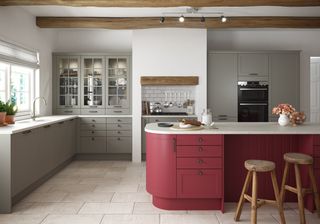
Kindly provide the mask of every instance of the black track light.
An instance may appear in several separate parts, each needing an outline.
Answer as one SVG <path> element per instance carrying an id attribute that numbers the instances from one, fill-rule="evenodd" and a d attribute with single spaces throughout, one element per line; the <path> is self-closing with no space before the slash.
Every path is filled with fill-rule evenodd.
<path id="1" fill-rule="evenodd" d="M 200 19 L 200 22 L 203 22 L 201 23 L 205 22 L 205 17 L 203 15 Z"/>
<path id="2" fill-rule="evenodd" d="M 165 17 L 160 17 L 160 23 L 164 23 L 165 21 Z"/>

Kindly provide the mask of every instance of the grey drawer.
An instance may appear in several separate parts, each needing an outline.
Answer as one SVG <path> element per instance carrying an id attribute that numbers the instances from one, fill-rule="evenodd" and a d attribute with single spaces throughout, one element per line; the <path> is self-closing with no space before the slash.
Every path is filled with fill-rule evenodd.
<path id="1" fill-rule="evenodd" d="M 107 123 L 132 123 L 132 118 L 126 117 L 114 117 L 110 118 L 107 118 Z"/>
<path id="2" fill-rule="evenodd" d="M 96 137 L 94 136 L 106 137 L 107 135 L 107 131 L 102 131 L 90 130 L 92 131 L 81 130 L 80 135 L 80 136 L 84 136 L 91 137 L 91 136 Z"/>
<path id="3" fill-rule="evenodd" d="M 56 112 L 58 115 L 79 115 L 80 113 L 80 109 L 57 109 Z"/>
<path id="4" fill-rule="evenodd" d="M 100 123 L 105 123 L 107 122 L 106 118 L 101 118 L 91 117 L 88 117 L 84 118 L 80 118 L 81 123 L 87 124 L 87 123 L 91 124 Z"/>
<path id="5" fill-rule="evenodd" d="M 107 153 L 132 153 L 132 138 L 130 137 L 107 137 Z"/>
<path id="6" fill-rule="evenodd" d="M 113 109 L 106 109 L 106 114 L 115 115 L 122 115 L 120 114 L 129 115 L 130 113 L 130 109 L 115 108 Z"/>
<path id="7" fill-rule="evenodd" d="M 105 109 L 102 109 L 93 108 L 89 109 L 81 109 L 81 114 L 84 115 L 104 115 L 106 113 Z"/>
<path id="8" fill-rule="evenodd" d="M 79 153 L 106 153 L 107 144 L 107 140 L 106 137 L 82 137 L 81 136 L 80 141 Z"/>
<path id="9" fill-rule="evenodd" d="M 107 136 L 110 137 L 108 136 L 112 137 L 110 136 L 116 137 L 127 136 L 131 137 L 132 135 L 131 129 L 130 131 L 126 130 L 119 130 L 117 131 L 107 131 Z"/>
<path id="10" fill-rule="evenodd" d="M 106 130 L 107 128 L 106 126 L 108 125 L 105 124 L 81 124 L 81 130 Z"/>
<path id="11" fill-rule="evenodd" d="M 110 131 L 115 130 L 131 130 L 132 128 L 132 124 L 124 123 L 120 123 L 122 124 L 107 124 L 107 128 L 108 132 L 110 129 Z"/>

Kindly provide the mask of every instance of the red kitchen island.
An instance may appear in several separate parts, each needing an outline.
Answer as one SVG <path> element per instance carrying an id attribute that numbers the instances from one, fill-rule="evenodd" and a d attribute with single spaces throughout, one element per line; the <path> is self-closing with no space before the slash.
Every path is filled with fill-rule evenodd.
<path id="1" fill-rule="evenodd" d="M 146 125 L 146 189 L 153 197 L 153 203 L 156 207 L 169 210 L 224 210 L 224 202 L 237 202 L 241 192 L 246 173 L 244 166 L 244 161 L 250 159 L 262 159 L 276 162 L 276 170 L 278 182 L 280 186 L 284 167 L 283 154 L 289 152 L 299 152 L 308 154 L 314 157 L 314 169 L 318 186 L 320 185 L 320 124 L 306 124 L 295 127 L 290 126 L 282 127 L 275 123 L 216 123 L 216 129 L 205 129 L 194 131 L 174 130 L 170 128 L 158 127 L 157 122 Z M 258 191 L 259 198 L 274 198 L 273 190 L 269 175 L 259 174 Z M 302 180 L 304 186 L 309 186 L 309 181 L 306 171 L 302 169 Z M 312 194 L 306 200 L 306 207 L 312 210 L 313 206 Z M 292 171 L 288 177 L 289 184 L 296 185 Z M 296 196 L 288 193 L 285 201 L 296 201 Z"/>

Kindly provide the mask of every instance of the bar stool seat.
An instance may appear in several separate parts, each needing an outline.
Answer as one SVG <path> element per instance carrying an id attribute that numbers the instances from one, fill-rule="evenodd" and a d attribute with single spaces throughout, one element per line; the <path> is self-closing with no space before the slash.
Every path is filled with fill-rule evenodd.
<path id="1" fill-rule="evenodd" d="M 245 167 L 248 171 L 265 172 L 269 172 L 275 169 L 275 163 L 270 161 L 262 160 L 249 160 L 245 161 Z"/>
<path id="2" fill-rule="evenodd" d="M 271 161 L 261 160 L 248 160 L 243 164 L 248 171 L 243 188 L 241 194 L 234 219 L 235 221 L 239 221 L 245 199 L 251 203 L 251 224 L 257 224 L 257 209 L 265 204 L 270 204 L 275 205 L 278 209 L 280 217 L 281 224 L 285 224 L 285 219 L 283 209 L 283 207 L 281 203 L 279 190 L 275 172 L 275 163 Z M 275 196 L 275 200 L 259 199 L 258 196 L 258 179 L 257 172 L 270 172 L 271 176 L 271 179 L 274 191 Z M 252 196 L 248 195 L 247 193 L 251 179 L 252 179 Z"/>
<path id="3" fill-rule="evenodd" d="M 293 163 L 303 165 L 308 165 L 313 164 L 313 158 L 310 156 L 305 154 L 299 153 L 288 153 L 284 154 L 284 160 L 290 163 Z"/>

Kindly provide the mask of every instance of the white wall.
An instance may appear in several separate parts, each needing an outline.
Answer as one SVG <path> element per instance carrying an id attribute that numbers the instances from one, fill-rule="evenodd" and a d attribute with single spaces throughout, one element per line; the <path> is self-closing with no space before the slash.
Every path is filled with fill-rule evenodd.
<path id="1" fill-rule="evenodd" d="M 41 114 L 51 115 L 52 111 L 52 57 L 51 55 L 55 39 L 55 35 L 53 31 L 45 30 L 38 28 L 35 23 L 35 17 L 24 11 L 23 9 L 15 7 L 0 7 L 0 39 L 20 45 L 25 47 L 31 49 L 39 51 L 40 55 L 40 96 L 45 97 L 48 101 L 48 106 L 41 106 Z"/>
<path id="2" fill-rule="evenodd" d="M 320 30 L 313 29 L 313 30 L 302 29 L 298 30 L 290 29 L 253 29 L 251 30 L 212 30 L 208 31 L 208 50 L 252 50 L 301 50 L 300 75 L 300 109 L 305 112 L 309 118 L 310 112 L 310 56 L 320 56 Z"/>
<path id="3" fill-rule="evenodd" d="M 103 53 L 108 52 L 112 53 L 113 52 L 120 53 L 131 52 L 132 48 L 132 30 L 122 30 L 84 29 L 56 29 L 57 34 L 57 38 L 56 45 L 54 51 L 57 52 L 82 52 L 86 53 L 97 52 L 101 52 Z"/>
<path id="4" fill-rule="evenodd" d="M 140 161 L 141 157 L 141 93 L 140 76 L 192 76 L 194 75 L 199 76 L 199 84 L 196 88 L 196 114 L 202 109 L 206 107 L 206 95 L 207 57 L 207 31 L 204 29 L 159 29 L 137 30 L 133 31 L 132 50 L 133 54 L 132 86 L 132 93 L 133 103 L 132 107 L 133 117 L 133 126 L 135 130 L 133 133 L 133 161 L 136 162 Z"/>

